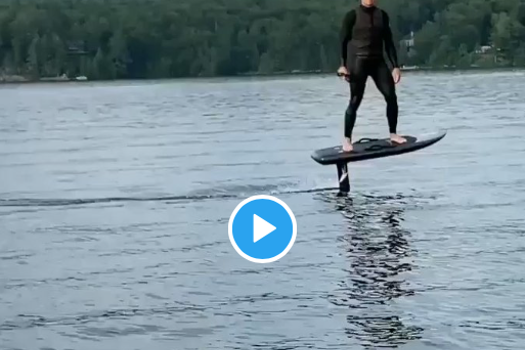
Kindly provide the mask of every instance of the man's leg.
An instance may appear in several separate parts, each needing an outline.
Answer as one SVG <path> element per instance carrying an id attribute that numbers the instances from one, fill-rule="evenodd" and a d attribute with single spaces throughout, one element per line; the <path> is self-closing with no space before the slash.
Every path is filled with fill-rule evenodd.
<path id="1" fill-rule="evenodd" d="M 371 75 L 378 89 L 383 96 L 387 104 L 386 111 L 389 126 L 390 138 L 393 142 L 400 143 L 406 142 L 406 139 L 398 135 L 397 134 L 398 110 L 397 93 L 396 95 L 395 84 L 392 75 L 386 64 L 383 60 L 379 60 L 374 70 L 372 70 Z"/>
<path id="2" fill-rule="evenodd" d="M 343 150 L 348 152 L 353 150 L 352 141 L 352 133 L 355 123 L 357 115 L 357 111 L 362 101 L 366 85 L 367 73 L 366 75 L 365 67 L 362 60 L 356 59 L 354 64 L 350 72 L 350 101 L 345 113 L 344 134 Z"/>

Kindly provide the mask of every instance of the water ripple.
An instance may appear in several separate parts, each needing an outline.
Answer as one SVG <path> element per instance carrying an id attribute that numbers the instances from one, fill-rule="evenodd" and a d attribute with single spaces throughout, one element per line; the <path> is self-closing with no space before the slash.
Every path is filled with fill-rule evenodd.
<path id="1" fill-rule="evenodd" d="M 59 84 L 5 85 L 0 98 L 0 342 L 2 349 L 64 349 L 87 350 L 128 349 L 183 350 L 206 349 L 389 349 L 521 350 L 524 339 L 525 237 L 525 152 L 523 115 L 525 96 L 520 71 L 407 74 L 399 86 L 400 126 L 403 133 L 416 134 L 448 129 L 447 140 L 414 153 L 350 165 L 351 196 L 338 198 L 336 168 L 320 166 L 310 159 L 311 151 L 339 143 L 342 120 L 348 99 L 348 86 L 330 76 Z M 228 240 L 227 229 L 230 214 L 242 199 L 259 194 L 275 195 L 286 202 L 297 216 L 298 238 L 288 255 L 274 264 L 252 264 L 238 256 Z M 355 137 L 379 137 L 387 130 L 383 96 L 369 83 L 356 124 Z"/>

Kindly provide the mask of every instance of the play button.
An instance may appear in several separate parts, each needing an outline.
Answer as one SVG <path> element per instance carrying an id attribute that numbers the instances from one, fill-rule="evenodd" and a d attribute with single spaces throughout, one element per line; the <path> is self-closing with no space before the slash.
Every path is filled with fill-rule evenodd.
<path id="1" fill-rule="evenodd" d="M 260 195 L 251 197 L 246 199 L 237 205 L 230 217 L 229 224 L 229 239 L 236 252 L 244 258 L 252 262 L 259 263 L 269 263 L 279 260 L 289 252 L 295 242 L 297 230 L 297 225 L 295 217 L 290 208 L 281 200 L 271 196 Z"/>
<path id="2" fill-rule="evenodd" d="M 276 230 L 276 227 L 272 225 L 258 216 L 254 214 L 253 217 L 253 231 L 254 243 L 258 242 L 261 239 L 265 237 L 269 234 Z"/>

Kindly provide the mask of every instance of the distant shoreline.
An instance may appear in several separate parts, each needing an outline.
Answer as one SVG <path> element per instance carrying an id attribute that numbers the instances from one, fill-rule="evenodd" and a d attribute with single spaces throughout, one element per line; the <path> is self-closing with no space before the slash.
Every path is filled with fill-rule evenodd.
<path id="1" fill-rule="evenodd" d="M 405 66 L 401 67 L 401 72 L 442 72 L 465 71 L 493 71 L 516 70 L 525 70 L 525 66 L 523 67 L 500 66 L 480 67 L 473 66 L 471 67 L 436 67 Z M 335 70 L 331 71 L 319 70 L 315 70 L 311 71 L 295 71 L 285 72 L 263 73 L 248 73 L 236 75 L 237 76 L 270 76 L 293 75 L 302 75 L 331 74 L 331 73 L 335 74 Z"/>
<path id="2" fill-rule="evenodd" d="M 0 75 L 0 85 L 14 84 L 49 83 L 87 83 L 100 82 L 123 81 L 171 80 L 186 79 L 240 78 L 259 77 L 299 76 L 302 75 L 328 75 L 333 73 L 335 76 L 335 71 L 318 70 L 304 71 L 299 71 L 287 71 L 267 73 L 259 73 L 255 72 L 233 75 L 221 75 L 176 77 L 154 78 L 138 78 L 104 79 L 90 80 L 86 77 L 69 78 L 64 76 L 58 77 L 49 77 L 33 79 L 19 75 Z M 405 73 L 420 72 L 440 72 L 495 71 L 510 71 L 525 70 L 525 67 L 508 67 L 504 66 L 484 67 L 464 67 L 460 68 L 456 67 L 423 67 L 411 66 L 409 67 L 402 67 L 401 71 Z"/>
<path id="3" fill-rule="evenodd" d="M 81 76 L 73 78 L 70 78 L 65 75 L 54 77 L 46 77 L 35 79 L 30 78 L 22 75 L 16 75 L 2 74 L 0 77 L 0 84 L 10 84 L 33 83 L 40 83 L 44 82 L 55 83 L 75 82 L 79 82 L 90 81 L 85 77 Z"/>

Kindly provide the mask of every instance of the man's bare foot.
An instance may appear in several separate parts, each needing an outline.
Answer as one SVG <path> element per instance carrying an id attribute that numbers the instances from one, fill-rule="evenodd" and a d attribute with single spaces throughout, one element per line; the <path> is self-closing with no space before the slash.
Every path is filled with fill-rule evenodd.
<path id="1" fill-rule="evenodd" d="M 399 144 L 403 144 L 404 143 L 408 141 L 404 138 L 396 134 L 390 134 L 390 140 L 395 143 Z"/>
<path id="2" fill-rule="evenodd" d="M 342 147 L 344 152 L 351 152 L 353 150 L 353 146 L 351 141 L 352 140 L 348 138 L 344 138 L 343 145 Z"/>

